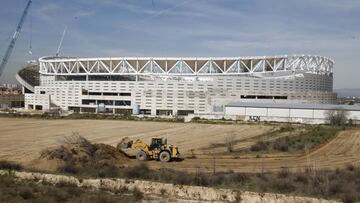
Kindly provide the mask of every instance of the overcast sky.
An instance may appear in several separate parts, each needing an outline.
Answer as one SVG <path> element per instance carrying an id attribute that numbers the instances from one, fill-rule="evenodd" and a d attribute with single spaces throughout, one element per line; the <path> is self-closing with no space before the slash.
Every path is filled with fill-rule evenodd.
<path id="1" fill-rule="evenodd" d="M 3 75 L 0 79 L 0 83 L 15 82 L 15 73 L 30 60 L 46 55 L 54 55 L 61 37 L 64 27 L 69 26 L 63 44 L 61 55 L 90 57 L 103 56 L 254 56 L 292 54 L 315 54 L 329 57 L 335 60 L 334 88 L 360 88 L 360 0 L 152 0 L 34 0 L 23 28 L 20 38 L 17 42 L 15 48 Z M 13 33 L 28 0 L 1 0 L 0 13 L 0 56 L 2 59 L 9 42 L 9 38 Z M 29 48 L 32 35 L 32 55 L 28 54 Z"/>

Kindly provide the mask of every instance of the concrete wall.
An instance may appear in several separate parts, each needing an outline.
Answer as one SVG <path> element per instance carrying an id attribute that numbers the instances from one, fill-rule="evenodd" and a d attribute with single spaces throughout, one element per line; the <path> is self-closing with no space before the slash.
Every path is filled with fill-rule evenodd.
<path id="1" fill-rule="evenodd" d="M 319 109 L 301 109 L 281 108 L 277 108 L 259 107 L 255 108 L 251 107 L 225 107 L 225 117 L 241 116 L 245 116 L 245 120 L 258 121 L 266 121 L 289 122 L 310 123 L 314 124 L 327 123 L 326 114 L 327 110 Z M 360 110 L 353 110 L 348 112 L 348 118 L 356 121 L 360 121 Z"/>
<path id="2" fill-rule="evenodd" d="M 49 110 L 50 108 L 50 95 L 42 94 L 25 94 L 25 108 L 28 109 L 36 109 L 36 106 L 41 106 L 42 108 L 42 110 Z"/>

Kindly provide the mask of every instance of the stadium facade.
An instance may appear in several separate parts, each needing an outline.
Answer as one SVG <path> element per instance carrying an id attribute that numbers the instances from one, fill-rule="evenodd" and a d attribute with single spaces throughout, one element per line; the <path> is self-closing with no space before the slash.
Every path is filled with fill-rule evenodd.
<path id="1" fill-rule="evenodd" d="M 327 57 L 304 55 L 283 56 L 195 58 L 191 57 L 184 58 L 166 57 L 124 57 L 102 58 L 43 57 L 38 60 L 39 72 L 39 83 L 35 86 L 31 86 L 22 75 L 18 74 L 17 78 L 26 88 L 29 93 L 25 94 L 25 108 L 46 110 L 54 107 L 81 112 L 96 112 L 101 111 L 117 113 L 130 113 L 134 111 L 141 114 L 162 115 L 211 114 L 224 113 L 224 107 L 231 102 L 296 103 L 336 103 L 336 95 L 333 91 L 333 61 Z"/>

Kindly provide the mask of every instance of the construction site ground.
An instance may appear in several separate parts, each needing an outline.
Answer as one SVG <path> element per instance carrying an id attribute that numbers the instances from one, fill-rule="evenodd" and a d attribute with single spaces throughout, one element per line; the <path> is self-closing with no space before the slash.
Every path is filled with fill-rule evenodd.
<path id="1" fill-rule="evenodd" d="M 253 155 L 230 154 L 226 153 L 226 147 L 218 144 L 225 142 L 226 137 L 233 134 L 235 142 L 234 149 L 242 149 L 250 146 L 260 139 L 272 139 L 268 134 L 280 128 L 283 124 L 272 125 L 258 124 L 208 124 L 186 123 L 153 122 L 139 121 L 95 120 L 51 120 L 16 118 L 0 118 L 0 160 L 6 160 L 19 162 L 26 166 L 32 164 L 39 156 L 42 150 L 57 147 L 66 136 L 76 133 L 95 143 L 102 143 L 115 146 L 124 137 L 129 137 L 133 139 L 140 138 L 146 141 L 155 136 L 162 136 L 168 138 L 168 142 L 178 146 L 185 159 L 179 162 L 163 163 L 155 161 L 148 161 L 150 168 L 158 168 L 163 167 L 193 171 L 199 170 L 204 171 L 229 171 L 250 172 L 277 171 L 284 167 L 292 169 L 301 169 L 312 167 L 319 169 L 327 168 L 332 169 L 344 167 L 350 164 L 360 165 L 360 129 L 352 129 L 340 132 L 336 137 L 329 142 L 306 153 L 281 153 L 267 154 L 259 156 Z M 295 134 L 303 128 L 298 126 L 292 134 Z M 139 163 L 135 160 L 129 160 L 129 165 Z M 277 135 L 278 136 L 285 136 L 287 132 Z"/>

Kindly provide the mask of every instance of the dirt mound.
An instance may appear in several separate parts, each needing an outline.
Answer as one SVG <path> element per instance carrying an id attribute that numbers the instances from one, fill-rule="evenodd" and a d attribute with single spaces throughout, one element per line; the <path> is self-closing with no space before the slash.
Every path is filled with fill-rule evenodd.
<path id="1" fill-rule="evenodd" d="M 89 166 L 95 167 L 110 166 L 114 166 L 119 167 L 124 166 L 129 159 L 123 152 L 112 146 L 104 144 L 91 143 L 86 139 L 78 135 L 71 135 L 73 136 L 65 137 L 63 143 L 59 147 L 42 151 L 39 160 L 44 161 L 54 161 L 61 162 L 64 164 L 70 164 L 76 166 L 80 166 L 84 167 Z"/>

